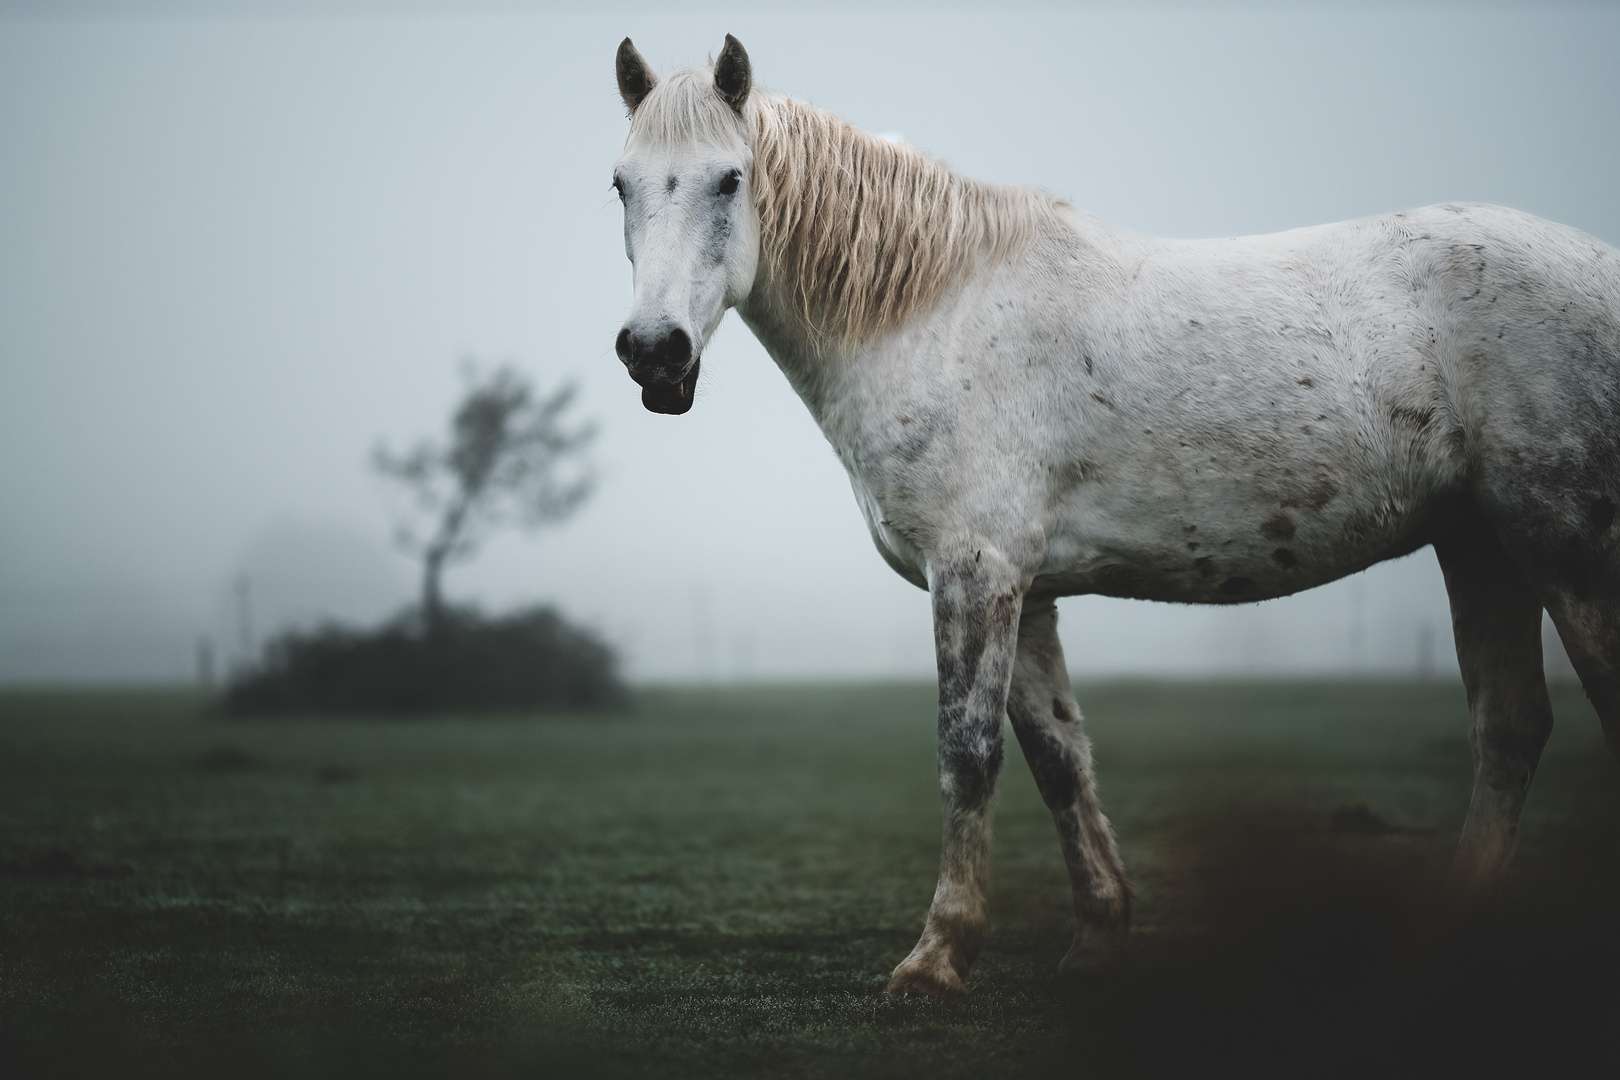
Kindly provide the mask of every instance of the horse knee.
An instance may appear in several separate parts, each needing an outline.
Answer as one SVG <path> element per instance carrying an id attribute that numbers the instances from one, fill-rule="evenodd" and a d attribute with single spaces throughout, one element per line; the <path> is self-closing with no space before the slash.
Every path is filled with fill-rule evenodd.
<path id="1" fill-rule="evenodd" d="M 941 732 L 939 748 L 939 765 L 941 788 L 944 797 L 954 812 L 971 812 L 985 808 L 993 795 L 1004 757 L 999 724 L 993 733 L 976 735 L 959 732 Z"/>

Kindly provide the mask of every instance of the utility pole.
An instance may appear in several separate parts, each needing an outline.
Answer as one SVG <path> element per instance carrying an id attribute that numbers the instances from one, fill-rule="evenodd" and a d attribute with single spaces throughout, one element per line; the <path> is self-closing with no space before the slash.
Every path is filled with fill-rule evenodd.
<path id="1" fill-rule="evenodd" d="M 1366 582 L 1364 574 L 1358 574 L 1351 578 L 1351 618 L 1350 637 L 1352 670 L 1356 676 L 1366 675 L 1367 663 L 1366 620 Z"/>
<path id="2" fill-rule="evenodd" d="M 715 683 L 720 681 L 719 662 L 720 642 L 710 592 L 706 582 L 699 581 L 692 584 L 690 594 L 693 607 L 693 673 L 706 682 Z"/>
<path id="3" fill-rule="evenodd" d="M 205 693 L 211 693 L 215 685 L 215 677 L 213 643 L 206 635 L 198 639 L 196 657 L 196 672 L 199 689 Z"/>
<path id="4" fill-rule="evenodd" d="M 238 649 L 237 670 L 245 670 L 253 665 L 256 654 L 252 616 L 250 579 L 245 572 L 237 575 L 234 581 L 235 610 L 237 626 Z"/>

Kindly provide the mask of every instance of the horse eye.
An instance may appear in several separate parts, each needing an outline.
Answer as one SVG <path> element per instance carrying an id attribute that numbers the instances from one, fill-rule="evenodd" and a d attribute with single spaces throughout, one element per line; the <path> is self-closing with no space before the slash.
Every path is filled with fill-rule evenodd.
<path id="1" fill-rule="evenodd" d="M 719 194 L 728 195 L 735 193 L 738 189 L 740 178 L 740 173 L 734 169 L 726 175 L 721 181 L 718 188 Z"/>

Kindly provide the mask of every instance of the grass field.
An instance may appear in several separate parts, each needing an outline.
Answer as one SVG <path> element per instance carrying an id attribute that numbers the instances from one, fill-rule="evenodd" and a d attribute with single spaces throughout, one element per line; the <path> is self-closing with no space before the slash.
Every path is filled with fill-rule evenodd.
<path id="1" fill-rule="evenodd" d="M 1073 925 L 1055 834 L 1009 735 L 994 865 L 995 925 L 966 996 L 945 1002 L 885 997 L 885 976 L 915 941 L 934 884 L 938 828 L 931 688 L 898 686 L 648 691 L 627 714 L 408 721 L 210 721 L 194 697 L 167 693 L 0 695 L 0 1074 L 18 1075 L 431 1075 L 753 1077 L 1620 1075 L 1620 776 L 1577 689 L 1556 694 L 1558 725 L 1530 802 L 1512 882 L 1501 902 L 1471 914 L 1451 909 L 1438 887 L 1465 810 L 1471 770 L 1461 689 L 1449 684 L 1310 683 L 1104 684 L 1079 688 L 1097 748 L 1101 785 L 1138 892 L 1134 957 L 1113 971 L 1070 979 L 1055 974 Z"/>

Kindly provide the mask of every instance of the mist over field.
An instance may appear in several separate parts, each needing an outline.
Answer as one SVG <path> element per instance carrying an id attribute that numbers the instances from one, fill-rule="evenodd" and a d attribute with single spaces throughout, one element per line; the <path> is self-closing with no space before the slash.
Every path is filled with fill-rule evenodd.
<path id="1" fill-rule="evenodd" d="M 1270 231 L 1454 200 L 1506 203 L 1620 243 L 1620 11 L 1611 6 L 1378 8 L 813 10 L 792 5 L 600 6 L 581 16 L 542 5 L 487 5 L 466 16 L 446 5 L 301 7 L 205 7 L 0 4 L 0 683 L 192 680 L 203 645 L 224 671 L 286 625 L 379 619 L 413 599 L 415 566 L 390 546 L 390 502 L 366 464 L 379 439 L 399 444 L 442 431 L 463 357 L 514 362 L 545 387 L 577 380 L 580 413 L 597 419 L 600 491 L 569 524 L 534 536 L 504 535 L 445 579 L 447 595 L 494 609 L 551 600 L 619 645 L 631 677 L 641 682 L 926 677 L 934 664 L 927 600 L 876 557 L 840 466 L 784 378 L 733 315 L 705 354 L 703 391 L 686 417 L 647 414 L 611 348 L 631 291 L 609 171 L 626 129 L 611 70 L 614 48 L 627 33 L 660 72 L 703 61 L 730 31 L 748 46 L 759 82 L 929 151 L 971 177 L 1044 186 L 1094 214 L 1148 234 L 1205 237 Z M 1205 610 L 1083 597 L 1061 605 L 1065 648 L 1076 675 L 1453 674 L 1448 612 L 1430 551 L 1311 593 L 1255 606 Z"/>

